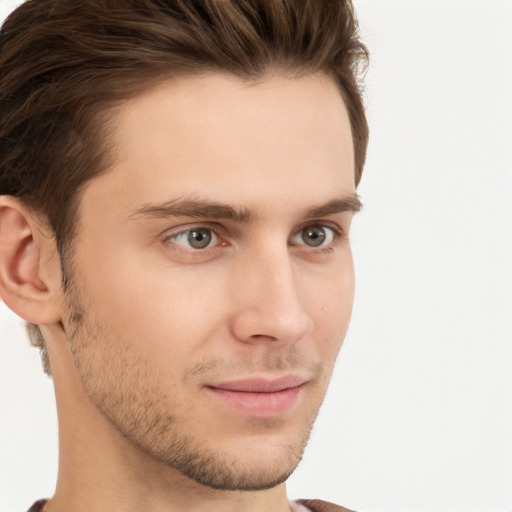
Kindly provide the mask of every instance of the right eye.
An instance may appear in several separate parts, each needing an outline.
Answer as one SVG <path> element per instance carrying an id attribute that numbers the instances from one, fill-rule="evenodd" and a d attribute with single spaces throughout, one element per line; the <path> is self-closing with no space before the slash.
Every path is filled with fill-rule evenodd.
<path id="1" fill-rule="evenodd" d="M 199 250 L 208 248 L 217 245 L 220 240 L 219 236 L 210 228 L 204 227 L 195 227 L 197 228 L 192 228 L 181 231 L 175 234 L 170 235 L 167 239 L 169 241 L 185 247 L 189 249 Z"/>

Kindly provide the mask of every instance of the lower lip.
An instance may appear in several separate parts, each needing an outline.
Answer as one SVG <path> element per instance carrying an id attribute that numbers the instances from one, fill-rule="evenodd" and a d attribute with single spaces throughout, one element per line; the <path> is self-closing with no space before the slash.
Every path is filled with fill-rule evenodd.
<path id="1" fill-rule="evenodd" d="M 205 388 L 230 407 L 250 416 L 257 418 L 270 418 L 284 413 L 290 409 L 297 402 L 302 386 L 299 386 L 273 392 L 250 392 L 234 391 L 210 387 Z"/>

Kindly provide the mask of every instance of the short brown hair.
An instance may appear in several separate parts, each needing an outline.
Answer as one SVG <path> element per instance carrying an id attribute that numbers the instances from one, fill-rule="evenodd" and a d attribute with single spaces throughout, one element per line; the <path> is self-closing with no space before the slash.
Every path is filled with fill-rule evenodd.
<path id="1" fill-rule="evenodd" d="M 76 225 L 80 193 L 88 181 L 109 168 L 108 110 L 160 81 L 176 76 L 214 71 L 226 72 L 248 80 L 262 77 L 267 71 L 278 69 L 299 75 L 323 71 L 333 77 L 338 84 L 350 117 L 355 155 L 355 184 L 360 182 L 368 140 L 368 127 L 362 100 L 361 78 L 367 64 L 368 52 L 359 39 L 356 19 L 351 0 L 27 0 L 8 17 L 0 31 L 0 194 L 16 196 L 44 218 L 55 235 L 63 271 L 63 289 L 67 287 L 66 261 Z M 30 329 L 32 340 L 41 346 L 41 339 Z"/>

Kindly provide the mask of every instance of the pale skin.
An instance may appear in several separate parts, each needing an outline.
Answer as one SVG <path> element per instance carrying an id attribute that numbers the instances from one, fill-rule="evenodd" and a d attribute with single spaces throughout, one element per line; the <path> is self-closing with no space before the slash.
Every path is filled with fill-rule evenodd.
<path id="1" fill-rule="evenodd" d="M 60 263 L 53 236 L 19 200 L 0 195 L 0 292 L 3 301 L 22 318 L 41 327 L 50 356 L 59 417 L 60 461 L 56 493 L 44 510 L 53 512 L 128 511 L 166 512 L 183 511 L 290 512 L 284 481 L 299 461 L 310 430 L 324 396 L 331 372 L 350 320 L 354 289 L 354 273 L 348 234 L 358 204 L 355 193 L 352 139 L 347 112 L 334 82 L 323 74 L 294 78 L 275 72 L 254 83 L 214 73 L 168 81 L 123 104 L 115 117 L 115 165 L 86 186 L 80 205 L 80 220 L 75 241 L 71 294 L 62 293 Z M 242 392 L 226 393 L 220 383 L 248 380 L 271 383 L 291 378 L 293 396 L 274 409 L 273 391 L 262 409 L 261 400 L 237 405 Z"/>

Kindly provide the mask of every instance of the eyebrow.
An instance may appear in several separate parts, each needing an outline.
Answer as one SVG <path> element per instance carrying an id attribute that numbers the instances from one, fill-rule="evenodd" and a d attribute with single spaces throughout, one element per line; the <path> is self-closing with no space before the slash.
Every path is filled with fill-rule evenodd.
<path id="1" fill-rule="evenodd" d="M 346 212 L 353 212 L 354 214 L 360 211 L 363 206 L 359 196 L 355 194 L 352 196 L 335 199 L 323 205 L 309 209 L 304 212 L 304 218 L 308 219 Z"/>
<path id="2" fill-rule="evenodd" d="M 248 223 L 256 219 L 256 215 L 253 210 L 243 207 L 236 208 L 227 204 L 203 200 L 183 200 L 178 199 L 160 203 L 148 203 L 137 209 L 130 214 L 129 218 L 133 220 L 137 220 L 141 218 L 157 218 L 180 217 L 205 218 L 233 221 L 239 223 Z M 358 195 L 354 194 L 353 196 L 334 199 L 323 205 L 317 206 L 306 210 L 302 213 L 302 217 L 306 219 L 311 219 L 327 215 L 345 212 L 351 212 L 356 213 L 362 209 L 362 204 Z"/>
<path id="3" fill-rule="evenodd" d="M 149 203 L 131 213 L 129 219 L 137 219 L 141 217 L 157 218 L 178 217 L 186 217 L 209 218 L 231 220 L 240 223 L 247 223 L 255 218 L 255 214 L 249 209 L 242 207 L 238 209 L 226 204 L 202 200 L 182 200 L 179 199 L 157 204 Z"/>

